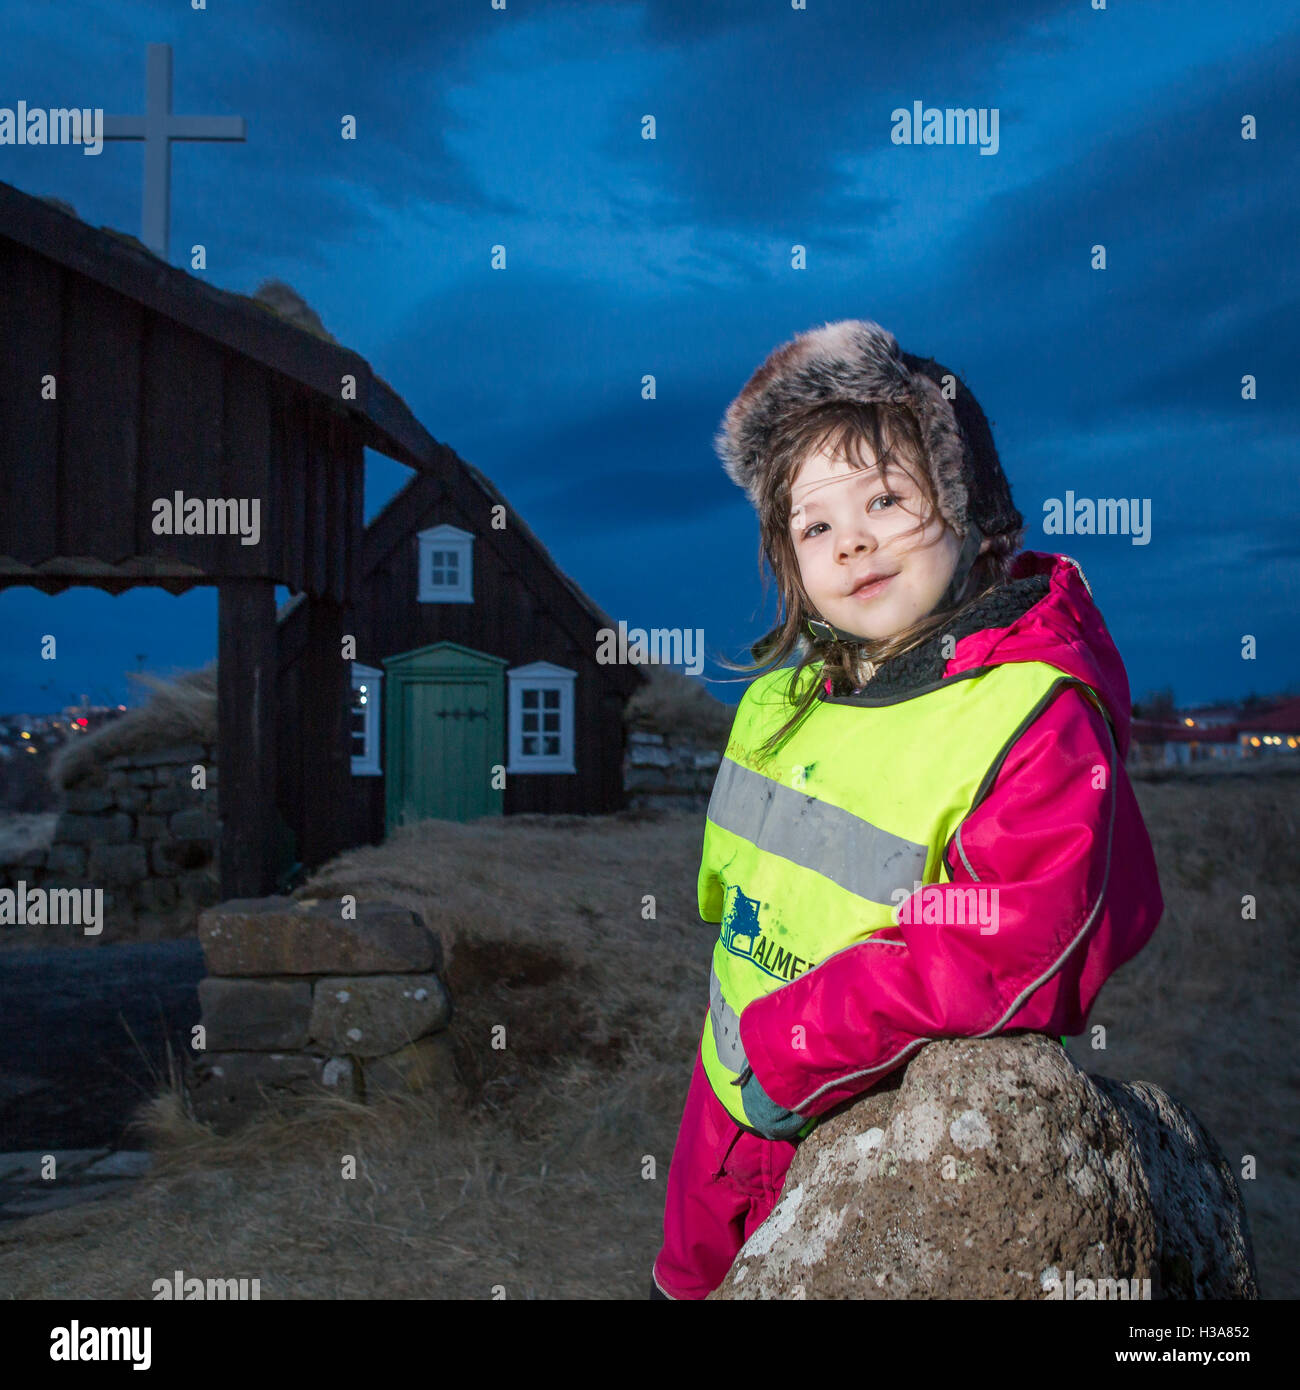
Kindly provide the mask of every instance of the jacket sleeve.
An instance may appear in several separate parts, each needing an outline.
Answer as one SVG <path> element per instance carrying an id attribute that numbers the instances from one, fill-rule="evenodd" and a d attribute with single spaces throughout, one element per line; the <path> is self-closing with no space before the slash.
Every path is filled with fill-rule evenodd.
<path id="1" fill-rule="evenodd" d="M 833 954 L 793 981 L 747 1005 L 740 1017 L 740 1040 L 758 1082 L 777 1104 L 811 1118 L 867 1090 L 936 1037 L 983 1037 L 1017 1029 L 1059 1035 L 1080 1033 L 1104 980 L 1145 945 L 1164 910 L 1151 842 L 1105 717 L 1077 687 L 1066 686 L 1011 747 L 987 795 L 959 826 L 945 853 L 952 883 L 928 885 L 906 901 L 913 917 Z M 969 910 L 972 888 L 984 888 L 985 921 Z"/>

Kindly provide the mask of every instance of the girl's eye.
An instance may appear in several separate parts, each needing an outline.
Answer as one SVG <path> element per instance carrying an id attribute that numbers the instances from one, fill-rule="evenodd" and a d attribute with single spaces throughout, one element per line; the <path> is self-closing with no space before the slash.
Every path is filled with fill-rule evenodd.
<path id="1" fill-rule="evenodd" d="M 875 502 L 888 501 L 895 504 L 902 501 L 901 496 L 889 493 L 880 495 L 868 506 L 868 512 L 875 508 Z M 816 523 L 803 531 L 802 539 L 806 540 L 812 537 L 819 527 L 825 526 L 827 523 Z"/>

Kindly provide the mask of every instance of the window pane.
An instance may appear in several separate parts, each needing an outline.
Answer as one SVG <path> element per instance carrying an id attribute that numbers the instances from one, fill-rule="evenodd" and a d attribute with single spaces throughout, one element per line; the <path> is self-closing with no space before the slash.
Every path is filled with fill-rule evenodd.
<path id="1" fill-rule="evenodd" d="M 429 552 L 430 560 L 430 584 L 435 586 L 454 587 L 459 586 L 459 552 L 439 549 L 434 549 Z"/>
<path id="2" fill-rule="evenodd" d="M 563 691 L 549 686 L 520 687 L 519 696 L 521 745 L 522 755 L 530 757 L 559 758 L 563 753 Z"/>

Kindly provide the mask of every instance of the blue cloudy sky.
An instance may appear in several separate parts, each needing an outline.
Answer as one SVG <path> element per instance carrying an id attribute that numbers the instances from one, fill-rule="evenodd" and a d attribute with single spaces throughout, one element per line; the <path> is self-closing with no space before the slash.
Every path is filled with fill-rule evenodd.
<path id="1" fill-rule="evenodd" d="M 1300 186 L 1300 11 L 1286 0 L 1231 6 L 1167 0 L 1095 10 L 1084 0 L 810 0 L 803 11 L 782 0 L 520 0 L 357 6 L 337 0 L 212 1 L 200 12 L 174 0 L 0 1 L 0 104 L 142 110 L 146 43 L 174 45 L 174 111 L 246 117 L 247 144 L 173 146 L 171 254 L 203 242 L 212 283 L 248 294 L 266 277 L 286 279 L 405 399 L 429 431 L 489 475 L 574 579 L 612 616 L 633 626 L 702 629 L 707 649 L 738 659 L 774 616 L 774 591 L 760 584 L 754 516 L 712 453 L 712 435 L 727 404 L 775 345 L 826 320 L 869 316 L 960 373 L 985 405 L 1033 549 L 1064 551 L 1081 562 L 1127 665 L 1134 695 L 1169 684 L 1181 703 L 1299 688 L 1300 504 L 1297 500 L 1297 190 Z M 216 654 L 215 591 L 44 594 L 0 590 L 0 710 L 50 710 L 73 698 L 128 699 L 127 669 L 190 669 Z M 0 146 L 0 181 L 69 200 L 87 221 L 140 232 L 141 146 L 114 142 L 93 159 L 79 150 Z M 1151 539 L 1044 535 L 1044 501 L 1066 494 L 1150 499 Z M 891 111 L 914 104 L 998 109 L 999 147 L 893 145 Z M 367 516 L 408 476 L 398 464 L 368 456 Z M 61 634 L 57 672 L 33 656 L 47 631 Z M 357 116 L 358 140 L 339 139 L 342 115 Z M 508 271 L 489 268 L 494 244 L 508 247 Z M 1093 244 L 1107 247 L 1108 269 L 1090 268 Z M 1258 639 L 1257 660 L 1240 659 L 1245 633 Z M 657 400 L 641 399 L 644 374 L 657 377 Z M 1245 374 L 1257 377 L 1258 399 L 1241 400 Z M 713 691 L 734 704 L 742 687 L 715 683 Z M 807 247 L 807 269 L 791 268 L 792 246 Z M 1240 138 L 1249 113 L 1259 138 Z"/>

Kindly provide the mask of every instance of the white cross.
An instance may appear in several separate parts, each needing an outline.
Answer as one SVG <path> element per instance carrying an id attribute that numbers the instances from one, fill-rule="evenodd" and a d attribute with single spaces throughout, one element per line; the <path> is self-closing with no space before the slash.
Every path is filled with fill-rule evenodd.
<path id="1" fill-rule="evenodd" d="M 172 140 L 245 141 L 247 132 L 244 118 L 172 115 L 172 50 L 169 44 L 147 45 L 147 111 L 143 116 L 104 116 L 103 134 L 105 139 L 136 139 L 145 141 L 145 160 L 142 206 L 142 241 L 164 260 L 168 259 L 170 195 L 170 144 Z"/>

